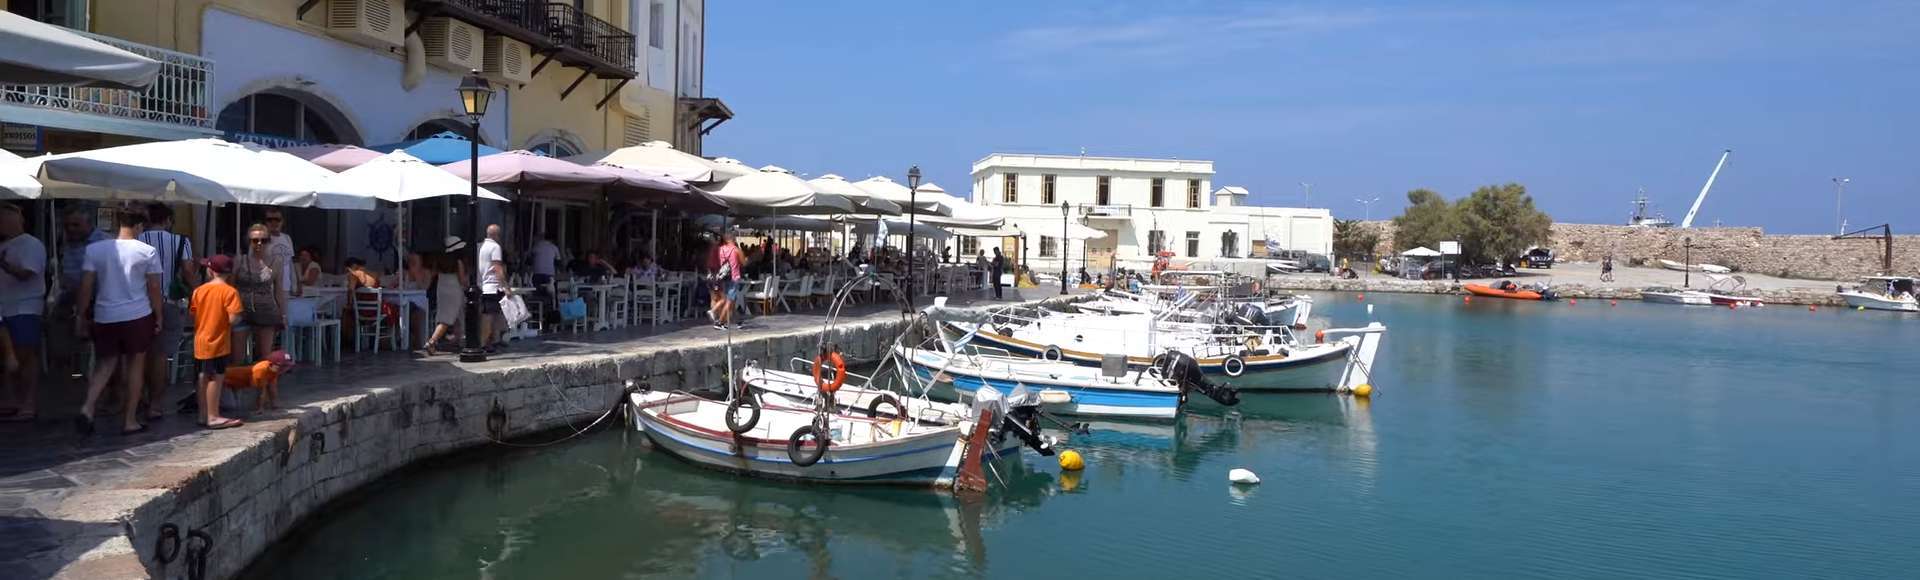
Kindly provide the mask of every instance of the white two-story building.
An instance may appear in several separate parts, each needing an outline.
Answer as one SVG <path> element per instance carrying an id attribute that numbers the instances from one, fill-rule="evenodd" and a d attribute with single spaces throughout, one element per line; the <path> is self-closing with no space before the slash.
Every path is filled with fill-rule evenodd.
<path id="1" fill-rule="evenodd" d="M 1247 207 L 1248 191 L 1235 186 L 1213 191 L 1214 163 L 1204 160 L 1154 159 L 994 153 L 972 164 L 972 202 L 1005 212 L 1009 225 L 1025 233 L 1026 258 L 1038 272 L 1058 272 L 1064 255 L 1070 269 L 1085 267 L 1091 272 L 1106 272 L 1110 267 L 1145 268 L 1159 251 L 1171 251 L 1179 262 L 1256 271 L 1249 259 L 1266 256 L 1269 250 L 1300 250 L 1323 255 L 1331 253 L 1332 220 L 1327 209 Z M 996 240 L 961 237 L 954 242 L 961 257 L 972 256 Z M 1105 233 L 1103 238 L 1082 240 L 1063 221 Z M 1020 238 L 1006 238 L 1000 242 L 1016 261 L 1023 258 Z"/>

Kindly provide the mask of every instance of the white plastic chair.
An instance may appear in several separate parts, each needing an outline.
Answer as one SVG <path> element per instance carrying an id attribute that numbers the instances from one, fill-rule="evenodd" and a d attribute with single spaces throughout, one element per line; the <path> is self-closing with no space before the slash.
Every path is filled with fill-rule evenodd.
<path id="1" fill-rule="evenodd" d="M 776 276 L 768 276 L 759 281 L 754 283 L 742 295 L 747 304 L 740 305 L 752 315 L 761 315 L 773 313 L 777 301 L 781 300 L 780 278 Z M 752 306 L 757 303 L 761 305 L 760 312 L 754 312 Z"/>
<path id="2" fill-rule="evenodd" d="M 833 298 L 839 287 L 838 277 L 832 274 L 814 278 L 811 298 L 817 303 L 830 306 Z"/>
<path id="3" fill-rule="evenodd" d="M 350 296 L 351 306 L 356 330 L 355 347 L 356 353 L 365 350 L 363 344 L 371 343 L 373 351 L 378 354 L 381 340 L 395 341 L 398 337 L 396 321 L 389 321 L 383 312 L 384 296 L 383 290 L 376 288 L 361 288 L 352 292 Z M 394 347 L 390 343 L 389 350 Z"/>
<path id="4" fill-rule="evenodd" d="M 305 362 L 309 361 L 318 366 L 324 366 L 326 351 L 331 350 L 334 362 L 338 364 L 341 354 L 341 322 L 338 318 L 321 317 L 318 310 L 319 300 L 312 298 L 293 298 L 288 301 L 287 321 L 288 331 L 285 335 L 287 349 L 295 355 L 296 359 Z"/>
<path id="5" fill-rule="evenodd" d="M 799 283 L 788 285 L 782 292 L 780 303 L 790 313 L 792 309 L 787 299 L 791 298 L 798 301 L 810 301 L 813 291 L 814 276 L 810 273 L 801 277 Z"/>
<path id="6" fill-rule="evenodd" d="M 661 287 L 654 280 L 641 278 L 631 282 L 629 295 L 627 301 L 632 305 L 630 314 L 635 322 L 647 322 L 651 327 L 659 324 L 663 308 L 660 298 Z"/>
<path id="7" fill-rule="evenodd" d="M 610 327 L 615 328 L 622 328 L 627 326 L 632 320 L 635 299 L 637 295 L 634 288 L 635 283 L 631 277 L 610 277 L 607 282 L 611 287 L 606 292 L 607 315 Z"/>

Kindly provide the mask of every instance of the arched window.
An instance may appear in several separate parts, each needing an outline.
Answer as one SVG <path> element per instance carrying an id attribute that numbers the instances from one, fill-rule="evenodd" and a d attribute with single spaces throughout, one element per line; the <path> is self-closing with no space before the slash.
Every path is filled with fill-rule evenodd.
<path id="1" fill-rule="evenodd" d="M 464 137 L 471 134 L 471 124 L 457 120 L 444 118 L 430 120 L 420 124 L 410 131 L 404 140 L 410 140 L 421 139 L 445 132 L 451 132 Z"/>
<path id="2" fill-rule="evenodd" d="M 275 147 L 319 143 L 358 143 L 359 139 L 339 112 L 316 97 L 298 92 L 275 89 L 245 96 L 222 108 L 216 122 L 216 128 L 226 134 L 230 140 L 256 142 Z"/>
<path id="3" fill-rule="evenodd" d="M 581 154 L 584 152 L 564 142 L 556 140 L 549 140 L 529 146 L 529 150 L 537 153 L 541 153 L 554 158 L 563 158 Z"/>

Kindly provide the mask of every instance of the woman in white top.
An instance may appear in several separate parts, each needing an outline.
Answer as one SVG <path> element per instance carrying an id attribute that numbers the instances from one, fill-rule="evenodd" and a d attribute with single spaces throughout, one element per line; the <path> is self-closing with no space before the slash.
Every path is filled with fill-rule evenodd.
<path id="1" fill-rule="evenodd" d="M 436 347 L 451 334 L 454 339 L 460 336 L 457 330 L 464 308 L 467 276 L 463 262 L 456 257 L 465 244 L 456 242 L 448 247 L 447 253 L 440 255 L 434 264 L 436 273 L 431 285 L 434 298 L 434 329 L 425 344 L 425 353 L 430 356 L 440 354 Z"/>

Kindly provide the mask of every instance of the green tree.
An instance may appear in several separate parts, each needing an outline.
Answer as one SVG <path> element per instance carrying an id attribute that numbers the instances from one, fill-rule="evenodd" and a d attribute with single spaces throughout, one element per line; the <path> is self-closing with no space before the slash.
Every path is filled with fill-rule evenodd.
<path id="1" fill-rule="evenodd" d="M 1401 251 L 1423 246 L 1437 250 L 1438 241 L 1456 239 L 1457 225 L 1453 209 L 1449 203 L 1436 192 L 1422 188 L 1407 192 L 1408 205 L 1402 214 L 1393 218 L 1394 234 L 1394 249 Z"/>
<path id="2" fill-rule="evenodd" d="M 1531 245 L 1545 245 L 1550 239 L 1552 218 L 1536 208 L 1525 187 L 1517 183 L 1480 187 L 1454 205 L 1454 218 L 1462 244 L 1463 258 L 1474 263 L 1504 263 L 1514 260 Z"/>
<path id="3" fill-rule="evenodd" d="M 1358 260 L 1363 260 L 1371 256 L 1379 242 L 1381 234 L 1373 225 L 1356 220 L 1335 220 L 1333 239 L 1334 252 L 1336 256 Z"/>

